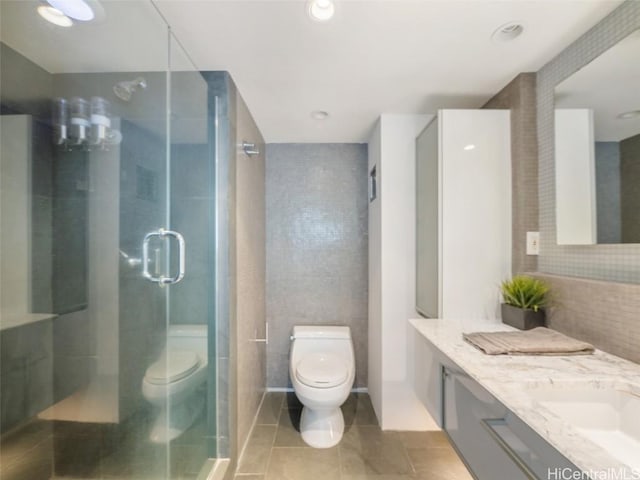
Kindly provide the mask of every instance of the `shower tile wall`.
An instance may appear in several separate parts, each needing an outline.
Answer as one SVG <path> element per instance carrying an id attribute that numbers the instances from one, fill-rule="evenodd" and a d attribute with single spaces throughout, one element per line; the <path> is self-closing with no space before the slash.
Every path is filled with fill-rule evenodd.
<path id="1" fill-rule="evenodd" d="M 538 231 L 538 193 L 537 189 L 538 175 L 538 157 L 536 127 L 536 73 L 521 73 L 484 105 L 484 109 L 510 109 L 511 113 L 512 157 L 512 226 L 513 249 L 512 254 L 512 272 L 519 273 L 536 270 L 537 264 L 537 257 L 526 254 L 526 231 Z"/>
<path id="2" fill-rule="evenodd" d="M 53 311 L 57 313 L 75 312 L 87 308 L 87 277 L 88 215 L 87 207 L 89 171 L 88 171 L 89 157 L 94 154 L 82 150 L 66 151 L 54 149 L 52 161 L 53 169 L 52 181 L 53 185 L 52 236 L 52 281 Z"/>
<path id="3" fill-rule="evenodd" d="M 141 393 L 142 379 L 147 368 L 158 356 L 165 343 L 166 323 L 164 293 L 157 285 L 141 280 L 139 267 L 131 268 L 121 259 L 118 274 L 118 286 L 119 310 L 113 319 L 117 322 L 117 341 L 119 356 L 119 404 L 120 418 L 125 419 L 141 407 L 150 408 Z M 119 226 L 120 230 L 119 248 L 134 257 L 141 256 L 141 243 L 146 233 L 164 225 L 165 219 L 165 140 L 128 121 L 122 121 L 121 127 L 123 136 L 120 158 Z M 151 194 L 142 194 L 138 176 L 145 174 L 152 178 L 155 185 L 151 190 Z"/>
<path id="4" fill-rule="evenodd" d="M 293 325 L 300 324 L 346 325 L 351 328 L 356 356 L 356 387 L 367 386 L 368 246 L 367 147 L 363 144 L 268 144 L 266 166 L 267 233 L 267 317 L 269 324 L 269 343 L 267 347 L 267 386 L 272 387 L 290 387 L 288 370 L 290 336 Z"/>
<path id="5" fill-rule="evenodd" d="M 180 144 L 172 146 L 172 192 L 171 205 L 172 227 L 184 236 L 188 254 L 186 258 L 186 269 L 188 273 L 181 282 L 171 287 L 171 324 L 207 324 L 209 312 L 209 293 L 212 289 L 210 271 L 211 265 L 210 250 L 213 240 L 209 235 L 209 221 L 212 217 L 214 204 L 211 199 L 210 184 L 211 177 L 210 170 L 209 148 L 207 144 Z"/>
<path id="6" fill-rule="evenodd" d="M 95 324 L 90 321 L 87 309 L 59 316 L 53 320 L 53 337 L 54 371 L 53 383 L 55 400 L 58 401 L 70 395 L 82 387 L 87 385 L 97 369 Z"/>

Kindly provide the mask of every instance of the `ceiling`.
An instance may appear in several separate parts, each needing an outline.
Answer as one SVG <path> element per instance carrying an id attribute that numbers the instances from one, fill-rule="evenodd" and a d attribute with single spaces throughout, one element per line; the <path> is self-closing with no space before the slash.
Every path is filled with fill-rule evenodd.
<path id="1" fill-rule="evenodd" d="M 207 70 L 229 70 L 267 142 L 366 142 L 376 118 L 382 113 L 430 113 L 440 108 L 479 107 L 520 72 L 537 70 L 622 2 L 604 1 L 547 0 L 524 1 L 517 0 L 365 1 L 337 1 L 337 13 L 329 23 L 314 22 L 307 16 L 304 1 L 188 1 L 154 0 L 199 69 Z M 525 25 L 524 33 L 513 42 L 499 43 L 491 40 L 491 35 L 499 26 L 515 20 Z M 315 110 L 326 110 L 331 116 L 323 121 L 314 120 L 309 114 Z"/>
<path id="2" fill-rule="evenodd" d="M 338 0 L 335 18 L 326 23 L 313 22 L 306 14 L 305 0 L 275 1 L 153 0 L 196 66 L 191 68 L 187 57 L 174 45 L 171 63 L 173 69 L 229 70 L 267 142 L 366 142 L 377 117 L 383 113 L 430 113 L 440 108 L 474 108 L 480 106 L 520 72 L 537 70 L 621 3 L 623 0 L 374 0 L 360 1 Z M 101 0 L 106 14 L 102 20 L 62 30 L 47 24 L 34 15 L 35 2 L 2 0 L 2 40 L 51 73 L 161 71 L 167 67 L 166 37 L 160 17 L 147 0 Z M 490 39 L 492 32 L 510 20 L 524 24 L 524 33 L 512 42 L 500 43 Z M 331 115 L 324 121 L 314 120 L 310 114 L 319 109 Z"/>

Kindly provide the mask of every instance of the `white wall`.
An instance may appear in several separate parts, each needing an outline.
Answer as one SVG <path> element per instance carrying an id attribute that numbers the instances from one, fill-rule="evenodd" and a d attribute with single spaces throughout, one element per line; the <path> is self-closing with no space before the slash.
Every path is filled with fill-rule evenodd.
<path id="1" fill-rule="evenodd" d="M 382 308 L 381 269 L 381 226 L 380 185 L 378 185 L 378 198 L 369 204 L 368 219 L 369 241 L 369 267 L 368 271 L 369 279 L 368 286 L 369 290 L 368 301 L 368 390 L 374 409 L 380 418 L 382 410 Z M 381 122 L 379 119 L 374 129 L 368 144 L 368 170 L 369 174 L 375 165 L 380 178 L 381 166 Z"/>
<path id="2" fill-rule="evenodd" d="M 415 395 L 411 383 L 412 370 L 407 368 L 409 355 L 411 351 L 408 335 L 408 319 L 416 316 L 415 305 L 415 142 L 418 135 L 434 115 L 409 115 L 383 114 L 374 130 L 369 143 L 369 170 L 376 164 L 378 180 L 378 198 L 369 206 L 369 392 L 382 429 L 425 430 L 435 425 Z"/>

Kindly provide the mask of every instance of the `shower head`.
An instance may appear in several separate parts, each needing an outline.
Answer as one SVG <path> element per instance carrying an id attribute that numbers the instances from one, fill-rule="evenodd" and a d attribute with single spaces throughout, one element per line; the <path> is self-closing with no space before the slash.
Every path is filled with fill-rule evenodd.
<path id="1" fill-rule="evenodd" d="M 146 80 L 142 77 L 137 77 L 136 79 L 129 81 L 122 81 L 117 83 L 113 88 L 115 95 L 122 100 L 127 102 L 130 101 L 133 94 L 138 88 L 144 89 L 148 86 Z"/>

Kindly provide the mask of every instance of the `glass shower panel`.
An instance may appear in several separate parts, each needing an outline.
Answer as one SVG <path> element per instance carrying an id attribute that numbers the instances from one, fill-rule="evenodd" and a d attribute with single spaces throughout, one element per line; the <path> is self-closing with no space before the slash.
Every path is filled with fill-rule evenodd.
<path id="1" fill-rule="evenodd" d="M 170 157 L 192 158 L 206 140 L 206 122 L 197 122 L 207 104 L 201 101 L 202 85 L 187 80 L 183 109 L 169 74 L 169 29 L 151 2 L 89 2 L 96 17 L 90 21 L 71 21 L 71 26 L 54 25 L 40 15 L 47 3 L 25 0 L 0 2 L 0 161 L 1 228 L 0 257 L 0 476 L 3 480 L 65 478 L 191 478 L 197 469 L 183 460 L 190 454 L 185 436 L 171 431 L 176 419 L 166 383 L 176 376 L 174 359 L 189 364 L 191 357 L 170 354 L 172 339 L 197 337 L 202 331 L 173 328 L 182 323 L 207 325 L 208 310 L 181 312 L 176 307 L 196 302 L 195 297 L 166 284 L 179 268 L 180 244 L 168 230 L 179 227 L 180 210 L 171 204 L 180 197 Z M 189 265 L 199 254 L 187 254 L 185 283 L 201 264 Z M 214 453 L 204 447 L 194 457 L 199 464 Z M 187 247 L 201 240 L 195 232 L 187 234 Z M 210 258 L 206 245 L 198 262 Z M 188 124 L 181 135 L 180 114 Z M 184 186 L 184 198 L 196 193 Z M 206 429 L 192 435 L 212 436 Z M 193 67 L 183 69 L 196 79 Z M 212 408 L 201 408 L 199 415 L 206 415 Z M 177 121 L 176 129 L 169 134 L 172 121 Z"/>
<path id="2" fill-rule="evenodd" d="M 211 463 L 206 460 L 217 458 L 216 429 L 216 384 L 210 380 L 217 367 L 215 351 L 214 297 L 210 292 L 214 292 L 214 210 L 215 202 L 213 149 L 210 144 L 208 109 L 208 85 L 176 38 L 171 34 L 169 47 L 170 55 L 170 102 L 169 165 L 167 169 L 170 173 L 167 194 L 170 201 L 167 224 L 183 236 L 186 248 L 185 275 L 181 282 L 171 285 L 168 292 L 168 324 L 169 332 L 184 328 L 208 333 L 196 348 L 199 358 L 198 370 L 193 374 L 194 384 L 190 387 L 189 397 L 185 401 L 186 407 L 178 405 L 170 414 L 184 417 L 184 409 L 190 409 L 184 423 L 176 426 L 185 431 L 171 442 L 170 459 L 175 473 L 190 477 L 211 468 Z M 178 271 L 178 255 L 171 254 L 171 271 Z M 170 363 L 176 359 L 169 356 Z"/>

